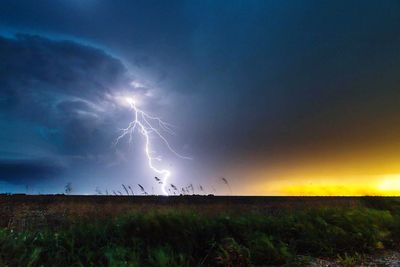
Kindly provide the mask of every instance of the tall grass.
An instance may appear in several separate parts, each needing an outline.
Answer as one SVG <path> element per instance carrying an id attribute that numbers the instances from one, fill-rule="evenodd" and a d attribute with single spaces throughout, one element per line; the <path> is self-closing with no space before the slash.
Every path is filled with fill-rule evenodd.
<path id="1" fill-rule="evenodd" d="M 48 230 L 23 232 L 17 232 L 7 229 L 0 230 L 0 266 L 175 266 L 237 266 L 294 264 L 300 255 L 335 257 L 341 255 L 369 253 L 384 248 L 394 248 L 400 241 L 400 211 L 388 208 L 391 204 L 383 208 L 367 208 L 369 207 L 316 209 L 275 216 L 267 216 L 260 214 L 231 215 L 227 214 L 211 215 L 205 216 L 197 213 L 177 211 L 138 213 L 128 214 L 117 218 L 80 220 L 57 231 Z"/>

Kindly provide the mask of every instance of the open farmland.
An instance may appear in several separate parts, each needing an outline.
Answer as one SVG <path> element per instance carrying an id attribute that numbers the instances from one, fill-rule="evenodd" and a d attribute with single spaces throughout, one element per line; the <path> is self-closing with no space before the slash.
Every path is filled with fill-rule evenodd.
<path id="1" fill-rule="evenodd" d="M 399 266 L 398 245 L 400 241 L 400 202 L 399 198 L 359 197 L 243 197 L 191 196 L 162 197 L 154 196 L 51 196 L 1 195 L 0 266 L 226 266 Z"/>
<path id="2" fill-rule="evenodd" d="M 77 196 L 55 195 L 0 195 L 0 202 L 1 226 L 22 230 L 41 227 L 58 227 L 63 224 L 72 222 L 77 219 L 81 219 L 86 217 L 99 219 L 112 218 L 133 213 L 166 212 L 170 211 L 187 212 L 193 212 L 201 215 L 234 214 L 241 215 L 246 214 L 275 215 L 297 210 L 307 210 L 317 208 L 355 208 L 363 205 L 362 199 L 357 197 L 241 197 L 219 196 L 172 196 L 168 197 L 160 196 Z"/>

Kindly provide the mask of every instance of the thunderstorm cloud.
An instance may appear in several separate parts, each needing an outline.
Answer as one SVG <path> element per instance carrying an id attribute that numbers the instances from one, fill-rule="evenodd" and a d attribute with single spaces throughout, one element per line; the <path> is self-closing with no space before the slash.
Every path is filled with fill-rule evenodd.
<path id="1" fill-rule="evenodd" d="M 129 87 L 133 79 L 128 73 L 122 62 L 99 49 L 68 41 L 58 41 L 38 36 L 18 34 L 13 38 L 0 37 L 0 107 L 1 111 L 0 124 L 2 129 L 12 134 L 3 133 L 6 143 L 1 149 L 0 180 L 18 184 L 36 179 L 53 178 L 63 171 L 60 162 L 66 166 L 75 160 L 99 160 L 107 154 L 112 154 L 111 143 L 118 127 L 115 118 L 124 117 L 122 111 L 111 99 L 114 92 Z M 39 162 L 38 158 L 46 158 Z"/>

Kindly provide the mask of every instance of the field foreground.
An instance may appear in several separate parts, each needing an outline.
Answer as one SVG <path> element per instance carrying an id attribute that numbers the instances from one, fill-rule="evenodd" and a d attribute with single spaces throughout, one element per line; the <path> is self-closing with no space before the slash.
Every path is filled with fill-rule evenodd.
<path id="1" fill-rule="evenodd" d="M 142 196 L 44 196 L 0 195 L 0 266 L 227 266 L 400 266 L 399 246 L 400 242 L 400 198 L 362 197 L 248 197 L 182 196 L 170 197 Z"/>

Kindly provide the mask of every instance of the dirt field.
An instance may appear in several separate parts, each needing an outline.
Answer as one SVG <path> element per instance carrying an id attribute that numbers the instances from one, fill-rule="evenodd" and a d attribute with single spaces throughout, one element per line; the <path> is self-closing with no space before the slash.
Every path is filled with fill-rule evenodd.
<path id="1" fill-rule="evenodd" d="M 133 212 L 147 212 L 169 210 L 186 210 L 198 212 L 202 214 L 235 213 L 255 213 L 269 215 L 273 215 L 294 210 L 329 207 L 341 207 L 348 208 L 362 205 L 362 198 L 358 197 L 258 197 L 224 196 L 172 196 L 168 197 L 160 196 L 77 196 L 55 195 L 0 195 L 0 227 L 7 227 L 20 230 L 35 228 L 40 228 L 44 226 L 58 227 L 75 219 L 94 216 L 98 218 L 122 215 Z"/>

